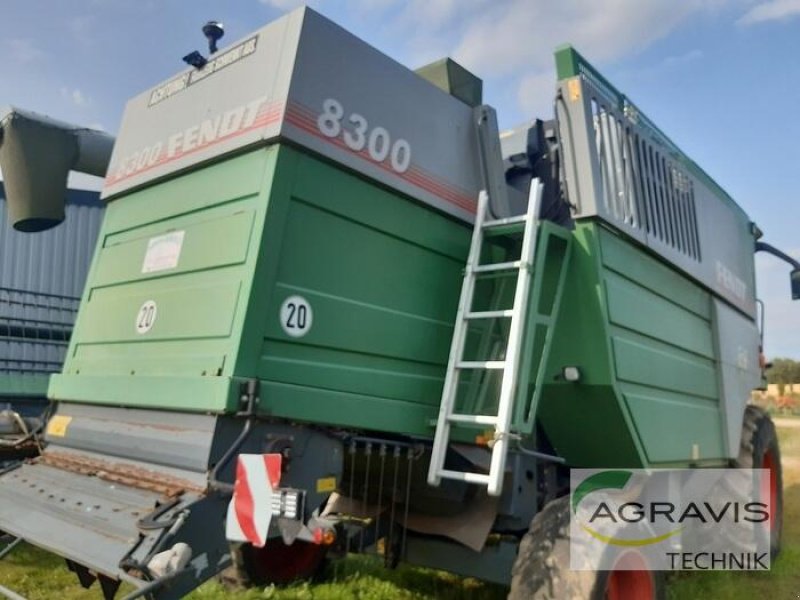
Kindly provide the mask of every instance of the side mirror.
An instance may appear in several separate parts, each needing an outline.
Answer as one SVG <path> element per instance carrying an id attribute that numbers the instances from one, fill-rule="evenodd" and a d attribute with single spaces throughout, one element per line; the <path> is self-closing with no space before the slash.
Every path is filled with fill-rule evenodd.
<path id="1" fill-rule="evenodd" d="M 800 269 L 794 269 L 790 275 L 791 287 L 792 299 L 796 300 L 800 299 Z"/>

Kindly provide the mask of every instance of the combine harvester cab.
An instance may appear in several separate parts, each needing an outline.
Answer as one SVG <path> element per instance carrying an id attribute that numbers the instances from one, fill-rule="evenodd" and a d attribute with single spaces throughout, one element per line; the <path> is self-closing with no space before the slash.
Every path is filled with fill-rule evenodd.
<path id="1" fill-rule="evenodd" d="M 78 137 L 92 138 L 90 142 L 100 154 L 105 148 L 105 166 L 100 156 L 93 158 L 94 165 L 85 159 L 83 165 L 75 152 L 68 154 L 69 167 L 102 175 L 109 158 L 113 140 L 104 133 L 62 123 L 24 111 L 11 108 L 0 116 L 0 128 L 5 134 L 5 144 L 0 149 L 0 164 L 5 167 L 8 190 L 0 182 L 0 464 L 36 455 L 46 413 L 49 376 L 61 369 L 97 238 L 103 207 L 97 192 L 65 188 L 67 170 L 57 172 L 43 160 L 31 159 L 31 145 L 53 142 L 52 131 L 79 147 Z M 22 174 L 15 170 L 22 162 L 30 164 L 37 178 L 31 183 L 24 181 L 29 173 Z M 52 207 L 42 211 L 41 200 L 48 194 L 44 189 L 48 182 L 52 185 Z M 38 199 L 35 219 L 29 211 L 31 205 L 24 200 L 34 196 Z M 7 195 L 17 200 L 9 203 Z"/>
<path id="2" fill-rule="evenodd" d="M 129 101 L 103 190 L 106 212 L 63 372 L 52 378 L 48 393 L 58 406 L 46 429 L 47 448 L 42 456 L 0 476 L 0 529 L 63 556 L 86 586 L 98 579 L 108 598 L 123 580 L 155 598 L 177 598 L 227 567 L 254 583 L 311 575 L 329 546 L 351 551 L 380 551 L 389 566 L 403 560 L 512 585 L 512 595 L 531 597 L 530 550 L 548 539 L 527 539 L 531 518 L 568 489 L 567 467 L 725 466 L 738 458 L 746 398 L 761 381 L 753 270 L 756 230 L 731 199 L 571 48 L 560 50 L 557 119 L 499 136 L 492 108 L 480 105 L 480 81 L 449 60 L 412 73 L 309 9 L 301 8 L 209 57 L 186 55 L 194 66 Z"/>

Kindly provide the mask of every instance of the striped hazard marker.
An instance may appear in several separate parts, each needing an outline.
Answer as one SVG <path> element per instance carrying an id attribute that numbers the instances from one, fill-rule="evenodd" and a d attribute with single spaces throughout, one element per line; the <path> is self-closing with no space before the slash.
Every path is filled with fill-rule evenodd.
<path id="1" fill-rule="evenodd" d="M 272 515 L 272 493 L 279 486 L 281 474 L 281 454 L 239 454 L 237 463 L 233 497 L 228 508 L 226 523 L 226 537 L 229 541 L 248 542 L 259 548 L 264 547 Z"/>

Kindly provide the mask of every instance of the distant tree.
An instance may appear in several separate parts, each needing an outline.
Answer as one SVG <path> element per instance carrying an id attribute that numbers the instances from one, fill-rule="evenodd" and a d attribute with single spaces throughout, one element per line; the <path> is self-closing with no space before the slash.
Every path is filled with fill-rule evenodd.
<path id="1" fill-rule="evenodd" d="M 783 396 L 785 391 L 785 386 L 789 384 L 800 383 L 800 362 L 785 358 L 777 358 L 772 361 L 772 366 L 767 373 L 768 383 L 778 385 L 779 395 Z"/>

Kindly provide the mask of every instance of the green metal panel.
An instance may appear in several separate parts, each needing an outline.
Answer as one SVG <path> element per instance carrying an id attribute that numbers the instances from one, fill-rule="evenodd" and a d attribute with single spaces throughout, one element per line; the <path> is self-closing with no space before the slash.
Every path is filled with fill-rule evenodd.
<path id="1" fill-rule="evenodd" d="M 618 380 L 637 383 L 651 387 L 686 393 L 714 399 L 718 393 L 713 365 L 705 365 L 675 349 L 661 346 L 656 340 L 641 338 L 634 342 L 635 335 L 628 333 L 618 332 L 612 335 L 616 371 Z M 656 318 L 656 312 L 650 315 Z"/>
<path id="2" fill-rule="evenodd" d="M 709 293 L 607 229 L 599 228 L 598 237 L 603 266 L 603 275 L 608 311 L 608 322 L 619 392 L 625 400 L 650 463 L 659 463 L 691 460 L 696 457 L 703 459 L 720 459 L 725 458 L 717 358 L 714 346 Z"/>
<path id="3" fill-rule="evenodd" d="M 719 404 L 718 365 L 714 346 L 709 294 L 635 245 L 596 223 L 582 223 L 576 228 L 574 249 L 559 322 L 559 336 L 546 374 L 555 380 L 561 366 L 579 366 L 583 378 L 577 385 L 554 381 L 546 388 L 539 414 L 546 433 L 559 452 L 563 452 L 572 465 L 631 465 L 685 464 L 695 461 L 721 461 L 725 456 Z"/>
<path id="4" fill-rule="evenodd" d="M 271 281 L 266 326 L 257 373 L 270 391 L 261 406 L 273 416 L 431 436 L 430 420 L 437 414 L 470 234 L 469 228 L 440 214 L 287 147 L 281 151 L 294 164 L 280 173 L 291 183 L 285 196 L 273 195 L 267 238 L 282 236 L 282 242 L 273 254 L 277 268 Z M 313 326 L 303 338 L 292 338 L 283 331 L 279 319 L 280 305 L 291 295 L 302 295 L 313 309 Z"/>
<path id="5" fill-rule="evenodd" d="M 260 409 L 265 413 L 295 420 L 431 436 L 441 391 L 464 264 L 471 232 L 468 226 L 289 147 L 277 145 L 240 156 L 111 201 L 63 374 L 54 379 L 49 394 L 58 399 L 184 410 L 229 411 L 237 408 L 239 381 L 255 376 L 262 380 Z M 143 261 L 150 239 L 176 230 L 185 232 L 177 266 L 153 273 L 143 272 Z M 313 308 L 313 326 L 303 338 L 292 338 L 282 330 L 278 313 L 287 295 L 303 295 Z M 138 308 L 149 299 L 156 302 L 159 310 L 152 329 L 143 335 L 135 327 Z"/>
<path id="6" fill-rule="evenodd" d="M 630 467 L 634 468 L 646 465 L 637 436 L 633 432 L 631 421 L 613 387 L 576 384 L 551 385 L 545 390 L 538 409 L 538 416 L 546 435 L 558 455 L 564 457 L 570 466 L 592 468 Z"/>
<path id="7" fill-rule="evenodd" d="M 432 83 L 444 91 L 472 107 L 478 107 L 482 102 L 482 81 L 450 58 L 445 58 L 416 69 L 415 73 Z"/>
<path id="8" fill-rule="evenodd" d="M 49 375 L 34 375 L 30 374 L 22 375 L 12 375 L 4 374 L 0 376 L 0 404 L 2 404 L 4 398 L 17 398 L 24 397 L 45 398 L 46 396 L 49 379 Z"/>
<path id="9" fill-rule="evenodd" d="M 646 458 L 625 405 L 615 389 L 612 351 L 608 334 L 605 299 L 602 289 L 601 263 L 597 237 L 599 228 L 594 223 L 580 223 L 573 232 L 572 251 L 556 327 L 558 331 L 544 375 L 546 383 L 537 413 L 544 432 L 558 453 L 572 466 L 621 466 L 634 467 L 646 464 Z M 566 366 L 578 366 L 581 373 L 581 382 L 572 383 L 561 380 L 561 369 Z"/>
<path id="10" fill-rule="evenodd" d="M 48 394 L 56 399 L 190 410 L 219 411 L 234 409 L 237 401 L 236 360 L 242 343 L 245 315 L 250 303 L 260 300 L 250 297 L 269 197 L 270 183 L 278 152 L 275 148 L 255 151 L 123 197 L 109 204 L 62 376 L 54 376 Z M 145 274 L 143 263 L 149 239 L 174 231 L 185 232 L 177 267 Z M 145 334 L 136 333 L 136 318 L 140 305 L 149 300 L 157 302 L 158 310 L 152 329 Z"/>
<path id="11" fill-rule="evenodd" d="M 537 233 L 537 246 L 524 340 L 520 360 L 521 368 L 515 400 L 515 414 L 512 427 L 517 431 L 530 434 L 534 428 L 537 407 L 546 377 L 546 367 L 554 340 L 559 334 L 556 326 L 570 261 L 572 236 L 568 230 L 549 222 L 542 222 Z"/>
<path id="12" fill-rule="evenodd" d="M 651 463 L 687 464 L 695 454 L 699 460 L 720 459 L 724 456 L 719 405 L 716 400 L 705 400 L 684 394 L 671 393 L 663 389 L 656 389 L 651 386 L 637 386 L 629 384 L 620 384 L 620 390 L 626 401 Z"/>
<path id="13" fill-rule="evenodd" d="M 625 276 L 637 285 L 647 289 L 677 305 L 707 320 L 711 319 L 711 309 L 709 293 L 660 261 L 650 258 L 621 237 L 606 230 L 601 230 L 602 260 L 606 269 Z M 673 311 L 670 316 L 677 314 Z"/>
<path id="14" fill-rule="evenodd" d="M 648 337 L 661 340 L 674 346 L 682 346 L 692 352 L 708 358 L 714 358 L 712 332 L 708 318 L 703 318 L 691 312 L 671 299 L 652 293 L 642 284 L 620 276 L 608 271 L 605 281 L 610 323 L 638 332 Z M 647 311 L 640 310 L 643 293 L 647 297 L 650 303 Z M 654 312 L 662 316 L 658 319 L 650 318 Z"/>
<path id="15" fill-rule="evenodd" d="M 148 375 L 128 375 L 91 376 L 87 375 L 52 375 L 48 395 L 52 399 L 124 406 L 179 410 L 197 412 L 221 412 L 228 407 L 234 408 L 238 406 L 240 384 L 246 379 L 212 376 L 181 377 L 162 374 L 154 376 Z"/>

